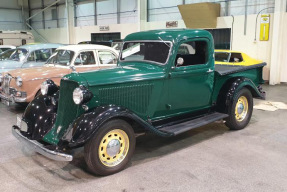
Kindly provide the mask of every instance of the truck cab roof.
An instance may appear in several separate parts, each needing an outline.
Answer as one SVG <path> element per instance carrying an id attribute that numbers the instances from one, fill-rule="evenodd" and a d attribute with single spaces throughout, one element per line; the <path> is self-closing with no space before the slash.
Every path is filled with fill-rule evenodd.
<path id="1" fill-rule="evenodd" d="M 207 38 L 212 40 L 213 38 L 211 34 L 207 31 L 206 30 L 194 29 L 162 29 L 160 30 L 152 30 L 139 32 L 133 33 L 127 36 L 124 40 L 124 41 L 128 41 L 147 40 L 147 41 L 154 40 L 159 40 L 177 42 L 184 40 L 188 38 L 193 37 Z"/>

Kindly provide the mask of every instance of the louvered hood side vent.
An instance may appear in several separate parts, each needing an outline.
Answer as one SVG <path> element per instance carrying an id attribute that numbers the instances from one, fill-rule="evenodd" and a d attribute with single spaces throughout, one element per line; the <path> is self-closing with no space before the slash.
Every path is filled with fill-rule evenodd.
<path id="1" fill-rule="evenodd" d="M 126 107 L 127 108 L 135 112 L 142 114 L 146 113 L 147 110 L 149 105 L 152 92 L 153 88 L 153 84 L 141 84 L 143 85 L 138 85 L 120 86 L 105 88 L 100 89 L 99 92 L 100 102 L 103 104 L 113 104 Z"/>

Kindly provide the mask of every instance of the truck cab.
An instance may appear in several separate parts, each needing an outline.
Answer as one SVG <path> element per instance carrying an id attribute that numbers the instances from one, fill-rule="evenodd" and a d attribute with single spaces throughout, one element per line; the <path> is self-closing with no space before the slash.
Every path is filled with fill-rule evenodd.
<path id="1" fill-rule="evenodd" d="M 12 129 L 12 133 L 22 142 L 29 146 L 39 153 L 54 160 L 67 161 L 72 161 L 73 157 L 68 150 L 84 146 L 85 159 L 89 169 L 95 174 L 108 175 L 123 170 L 131 158 L 135 148 L 135 134 L 149 132 L 164 137 L 170 137 L 178 135 L 187 131 L 218 120 L 224 120 L 230 129 L 237 130 L 245 128 L 248 124 L 252 115 L 253 105 L 253 97 L 263 99 L 265 96 L 260 84 L 265 83 L 262 79 L 262 69 L 266 64 L 262 63 L 246 67 L 244 66 L 214 65 L 214 50 L 212 35 L 205 30 L 176 29 L 172 30 L 157 30 L 134 33 L 129 35 L 125 38 L 116 68 L 79 73 L 72 73 L 63 77 L 59 89 L 52 80 L 44 81 L 41 87 L 42 94 L 36 98 L 29 104 L 22 117 L 18 117 L 18 123 Z"/>

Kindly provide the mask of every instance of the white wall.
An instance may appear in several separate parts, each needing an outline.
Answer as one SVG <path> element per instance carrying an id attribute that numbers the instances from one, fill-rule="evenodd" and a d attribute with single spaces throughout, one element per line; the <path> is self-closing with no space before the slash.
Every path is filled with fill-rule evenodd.
<path id="1" fill-rule="evenodd" d="M 109 31 L 104 31 L 104 32 L 99 30 L 99 26 L 91 26 L 75 27 L 73 28 L 74 32 L 74 43 L 78 43 L 82 41 L 90 41 L 91 39 L 91 33 L 102 33 L 117 32 L 121 32 L 121 38 L 125 38 L 125 36 L 138 30 L 138 25 L 136 24 L 131 23 L 127 24 L 113 24 L 109 25 L 110 29 Z M 53 43 L 60 43 L 67 44 L 68 42 L 67 33 L 67 29 L 65 28 L 54 28 L 52 29 L 39 29 L 37 30 L 48 42 Z M 42 42 L 43 40 L 36 34 L 32 31 L 35 37 L 35 41 Z"/>

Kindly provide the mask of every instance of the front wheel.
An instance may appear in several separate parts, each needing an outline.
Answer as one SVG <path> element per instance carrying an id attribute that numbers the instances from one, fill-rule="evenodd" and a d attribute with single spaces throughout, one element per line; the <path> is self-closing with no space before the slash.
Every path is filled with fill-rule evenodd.
<path id="1" fill-rule="evenodd" d="M 131 126 L 125 121 L 119 119 L 115 119 L 110 121 L 106 123 L 101 127 L 84 147 L 85 160 L 90 171 L 98 175 L 108 175 L 113 174 L 120 171 L 125 168 L 132 156 L 135 148 L 135 137 L 134 132 Z"/>
<path id="2" fill-rule="evenodd" d="M 231 104 L 230 104 L 228 109 L 229 115 L 229 116 L 226 120 L 226 125 L 232 130 L 239 130 L 245 128 L 249 122 L 251 118 L 253 110 L 253 98 L 251 92 L 246 88 L 244 88 L 240 90 L 235 94 Z"/>

